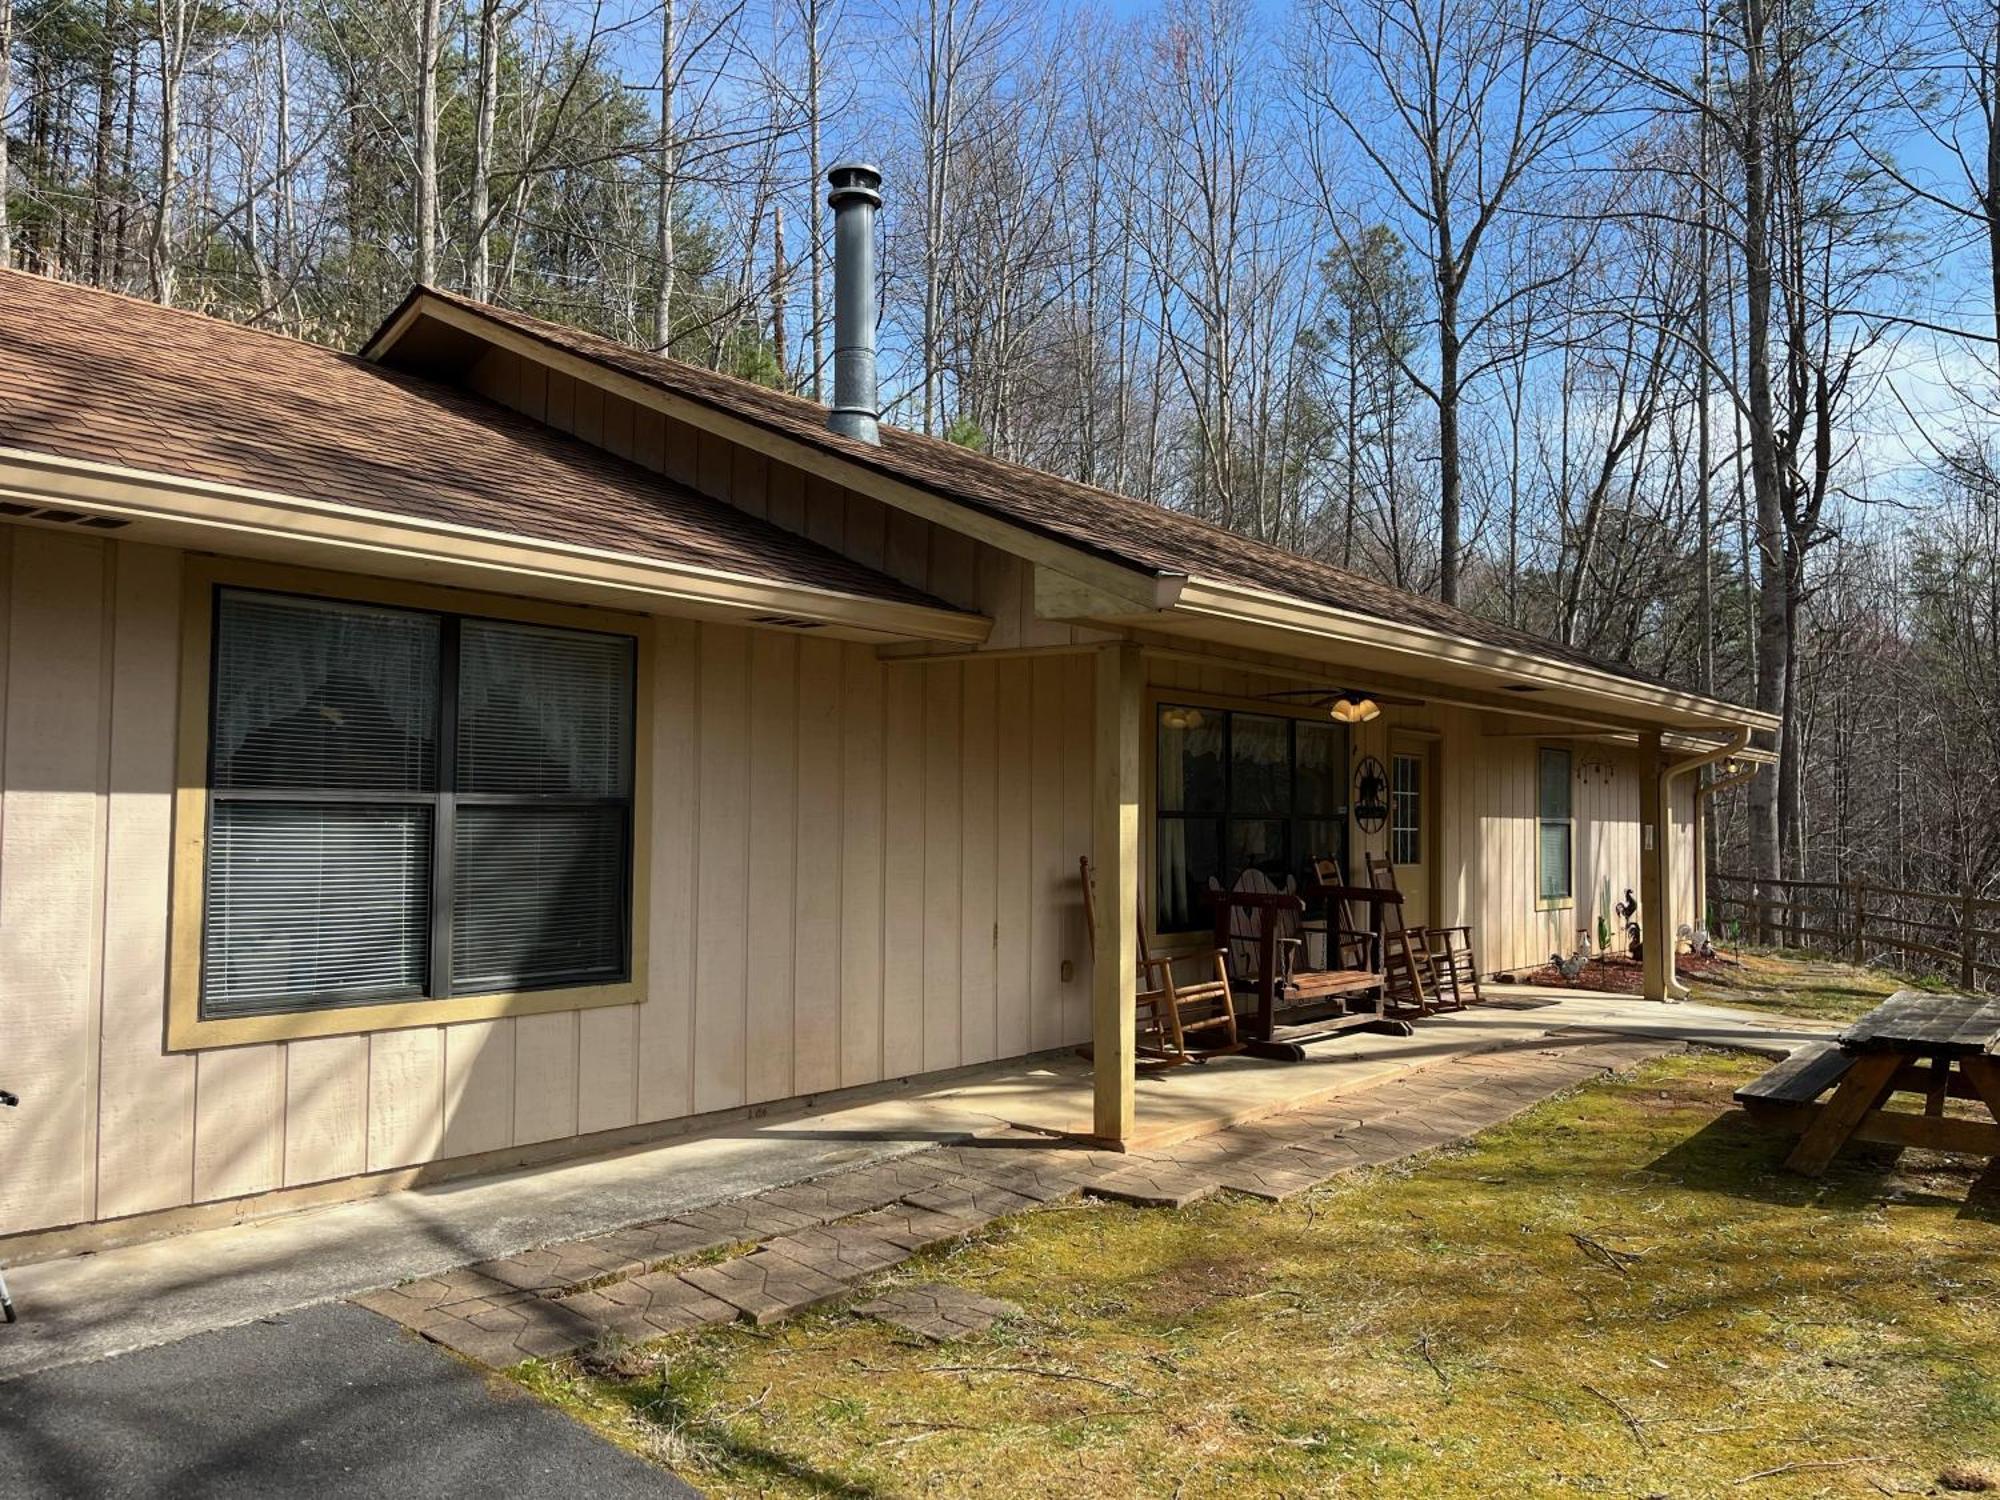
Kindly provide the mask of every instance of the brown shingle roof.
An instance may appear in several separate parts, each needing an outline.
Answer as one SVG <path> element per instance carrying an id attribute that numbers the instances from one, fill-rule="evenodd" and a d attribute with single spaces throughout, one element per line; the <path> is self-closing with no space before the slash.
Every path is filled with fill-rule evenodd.
<path id="1" fill-rule="evenodd" d="M 0 446 L 257 489 L 529 538 L 585 546 L 844 594 L 940 607 L 929 595 L 462 389 L 395 371 L 321 346 L 132 298 L 9 271 L 0 273 Z"/>
<path id="2" fill-rule="evenodd" d="M 879 447 L 840 437 L 825 427 L 825 409 L 815 403 L 525 314 L 426 288 L 424 293 L 677 395 L 834 453 L 846 460 L 1087 552 L 1156 575 L 1182 575 L 1253 588 L 1396 623 L 1412 625 L 1652 684 L 1660 680 L 1650 674 L 1247 537 L 1165 508 L 884 424 Z"/>

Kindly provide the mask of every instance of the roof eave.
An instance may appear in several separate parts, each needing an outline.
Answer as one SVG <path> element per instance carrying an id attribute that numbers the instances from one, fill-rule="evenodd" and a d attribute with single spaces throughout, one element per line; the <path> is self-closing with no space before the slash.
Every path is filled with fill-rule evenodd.
<path id="1" fill-rule="evenodd" d="M 881 641 L 938 641 L 976 646 L 988 637 L 993 621 L 981 615 L 719 570 L 681 562 L 418 518 L 351 505 L 12 448 L 0 448 L 0 499 L 140 523 L 132 538 L 223 552 L 296 547 L 324 554 L 328 565 L 359 571 L 455 577 L 512 592 L 595 598 L 611 606 L 652 613 L 682 613 L 754 623 L 757 615 L 795 616 L 848 638 Z"/>

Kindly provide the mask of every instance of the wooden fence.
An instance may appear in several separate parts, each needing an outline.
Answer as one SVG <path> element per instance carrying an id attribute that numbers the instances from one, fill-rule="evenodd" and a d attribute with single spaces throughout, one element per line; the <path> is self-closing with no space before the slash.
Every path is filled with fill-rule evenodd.
<path id="1" fill-rule="evenodd" d="M 1858 881 L 1759 879 L 1740 874 L 1709 875 L 1710 930 L 1716 941 L 1770 944 L 1840 956 L 1856 964 L 1881 964 L 1914 974 L 1941 977 L 1968 991 L 1988 987 L 2000 968 L 1988 955 L 2000 952 L 2000 899 L 1912 890 Z"/>

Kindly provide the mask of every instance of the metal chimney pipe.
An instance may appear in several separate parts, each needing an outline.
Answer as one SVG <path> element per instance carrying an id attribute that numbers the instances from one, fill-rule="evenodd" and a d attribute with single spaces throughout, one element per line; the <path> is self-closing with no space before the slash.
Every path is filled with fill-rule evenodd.
<path id="1" fill-rule="evenodd" d="M 835 349 L 833 400 L 827 423 L 833 433 L 872 444 L 879 443 L 879 402 L 876 363 L 876 323 L 875 219 L 880 203 L 881 174 L 873 165 L 848 161 L 830 168 L 828 204 L 834 211 Z"/>

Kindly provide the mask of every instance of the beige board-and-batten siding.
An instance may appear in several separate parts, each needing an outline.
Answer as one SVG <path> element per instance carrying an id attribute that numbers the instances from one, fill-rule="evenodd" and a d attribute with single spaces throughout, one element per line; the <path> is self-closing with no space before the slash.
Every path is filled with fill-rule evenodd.
<path id="1" fill-rule="evenodd" d="M 30 527 L 0 526 L 0 735 L 0 1082 L 24 1097 L 0 1124 L 0 1234 L 142 1213 L 591 1134 L 1062 1046 L 1087 1036 L 1090 968 L 1074 871 L 1089 841 L 1091 662 L 1085 655 L 885 667 L 868 646 L 677 620 L 657 622 L 654 693 L 648 994 L 645 1003 L 174 1054 L 163 1046 L 182 573 L 178 553 Z"/>
<path id="2" fill-rule="evenodd" d="M 1456 731 L 1445 740 L 1447 838 L 1455 829 L 1465 851 L 1463 918 L 1475 924 L 1481 967 L 1495 972 L 1529 969 L 1576 948 L 1579 931 L 1587 931 L 1594 947 L 1600 908 L 1612 930 L 1614 950 L 1624 947 L 1619 918 L 1603 902 L 1607 881 L 1612 906 L 1640 886 L 1642 761 L 1632 749 L 1587 740 L 1487 734 L 1477 713 L 1455 714 Z M 1543 745 L 1562 745 L 1572 752 L 1573 901 L 1543 910 L 1538 900 L 1538 752 Z M 1670 806 L 1674 909 L 1664 924 L 1668 933 L 1693 920 L 1694 858 L 1692 779 L 1684 776 L 1673 781 Z M 1660 928 L 1652 914 L 1639 913 L 1647 934 Z"/>
<path id="3" fill-rule="evenodd" d="M 657 621 L 653 666 L 648 998 L 643 1003 L 172 1054 L 164 1045 L 183 566 L 179 553 L 37 527 L 0 525 L 0 1083 L 25 1098 L 0 1121 L 0 1234 L 115 1218 L 538 1145 L 1069 1045 L 1089 1034 L 1089 965 L 1075 870 L 1090 841 L 1092 663 L 1087 653 L 890 665 L 865 646 L 678 620 Z M 1474 712 L 1396 707 L 1356 734 L 1353 753 L 1383 755 L 1393 732 L 1434 736 L 1441 919 L 1474 922 L 1484 968 L 1531 966 L 1592 922 L 1601 874 L 1619 888 L 1636 877 L 1637 761 L 1621 751 L 1603 788 L 1577 788 L 1577 912 L 1540 913 L 1534 907 L 1535 741 L 1485 735 Z M 1296 684 L 1243 663 L 1147 661 L 1154 689 L 1249 698 Z M 1676 815 L 1678 885 L 1691 882 L 1685 795 Z"/>

